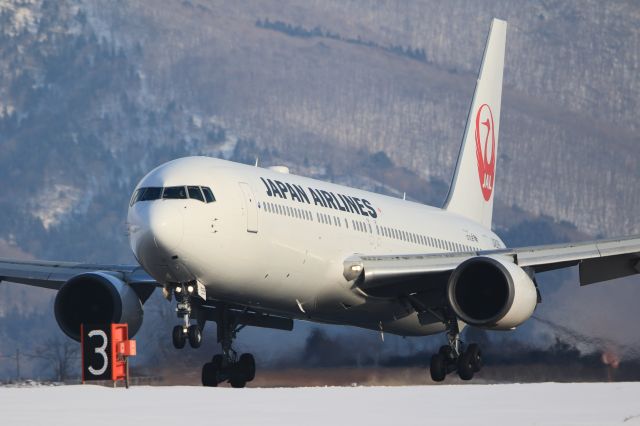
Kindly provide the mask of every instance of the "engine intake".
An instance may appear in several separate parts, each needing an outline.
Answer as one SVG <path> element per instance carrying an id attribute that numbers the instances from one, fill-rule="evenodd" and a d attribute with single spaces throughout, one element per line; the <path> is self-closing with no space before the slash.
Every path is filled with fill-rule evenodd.
<path id="1" fill-rule="evenodd" d="M 130 337 L 134 336 L 142 324 L 143 316 L 142 304 L 136 292 L 128 285 L 114 276 L 104 272 L 91 272 L 77 275 L 66 282 L 58 292 L 54 304 L 54 310 L 56 321 L 65 334 L 76 341 L 80 341 L 80 324 L 90 324 L 128 323 Z"/>
<path id="2" fill-rule="evenodd" d="M 449 279 L 447 295 L 450 306 L 461 320 L 470 325 L 478 327 L 501 330 L 510 329 L 519 325 L 531 317 L 538 301 L 536 286 L 530 276 L 520 267 L 507 261 L 491 257 L 475 257 L 464 262 L 456 268 Z"/>

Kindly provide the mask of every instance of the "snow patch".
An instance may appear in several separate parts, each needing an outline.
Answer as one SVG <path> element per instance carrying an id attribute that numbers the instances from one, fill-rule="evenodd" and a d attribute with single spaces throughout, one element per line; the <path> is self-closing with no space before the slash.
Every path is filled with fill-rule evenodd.
<path id="1" fill-rule="evenodd" d="M 0 0 L 0 12 L 12 14 L 9 25 L 2 29 L 5 34 L 14 37 L 24 32 L 36 33 L 39 16 L 39 11 L 41 7 L 41 2 L 33 0 L 12 1 L 10 0 Z"/>
<path id="2" fill-rule="evenodd" d="M 47 230 L 52 226 L 58 225 L 66 215 L 68 215 L 74 208 L 78 206 L 81 200 L 81 190 L 73 186 L 65 184 L 56 183 L 44 188 L 35 198 L 31 207 L 31 214 L 36 218 L 40 220 L 44 228 Z"/>

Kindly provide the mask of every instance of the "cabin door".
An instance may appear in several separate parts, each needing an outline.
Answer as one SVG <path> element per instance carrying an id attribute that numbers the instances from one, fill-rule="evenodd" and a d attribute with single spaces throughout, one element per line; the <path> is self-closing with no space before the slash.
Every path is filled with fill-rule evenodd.
<path id="1" fill-rule="evenodd" d="M 243 194 L 243 198 L 244 214 L 246 215 L 247 223 L 247 232 L 256 233 L 258 232 L 258 217 L 256 201 L 253 192 L 247 183 L 242 182 L 239 184 Z"/>

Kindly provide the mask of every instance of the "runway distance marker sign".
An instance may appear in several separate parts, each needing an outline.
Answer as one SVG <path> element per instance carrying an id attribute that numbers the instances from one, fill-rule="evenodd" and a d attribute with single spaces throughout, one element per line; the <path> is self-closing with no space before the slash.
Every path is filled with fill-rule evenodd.
<path id="1" fill-rule="evenodd" d="M 106 324 L 99 325 L 81 324 L 82 372 L 82 382 L 100 380 L 124 380 L 128 388 L 128 356 L 136 356 L 136 345 L 135 340 L 128 340 L 128 324 Z"/>

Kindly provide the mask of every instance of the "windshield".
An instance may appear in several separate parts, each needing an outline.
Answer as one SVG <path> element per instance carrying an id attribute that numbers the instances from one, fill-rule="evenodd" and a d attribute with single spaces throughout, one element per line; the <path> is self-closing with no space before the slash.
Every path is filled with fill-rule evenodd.
<path id="1" fill-rule="evenodd" d="M 177 186 L 175 187 L 169 187 L 165 188 L 162 197 L 164 199 L 185 199 L 187 198 L 187 194 L 184 186 Z"/>
<path id="2" fill-rule="evenodd" d="M 170 187 L 145 187 L 137 189 L 134 193 L 130 202 L 130 206 L 132 206 L 138 202 L 162 199 L 192 199 L 204 203 L 211 203 L 216 201 L 212 191 L 209 187 L 199 186 L 174 186 Z"/>

